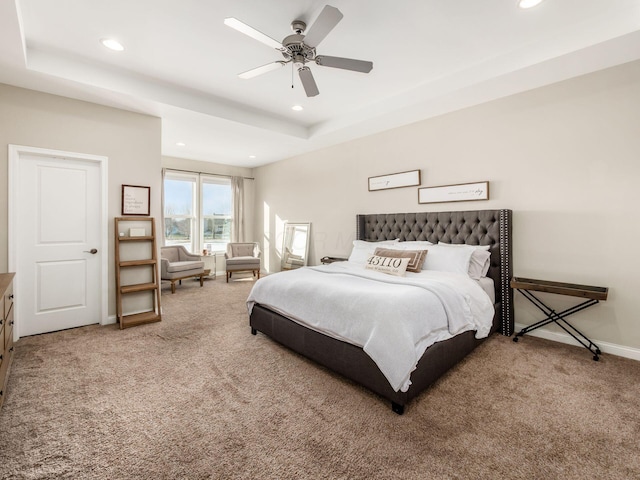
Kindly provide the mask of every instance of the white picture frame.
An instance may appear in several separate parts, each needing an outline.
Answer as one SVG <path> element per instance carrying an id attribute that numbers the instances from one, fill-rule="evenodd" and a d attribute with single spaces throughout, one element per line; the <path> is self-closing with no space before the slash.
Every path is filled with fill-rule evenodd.
<path id="1" fill-rule="evenodd" d="M 397 173 L 371 177 L 368 178 L 368 190 L 371 191 L 399 188 L 414 186 L 419 186 L 421 183 L 421 175 L 420 170 L 413 170 L 411 171 L 401 172 Z"/>
<path id="2" fill-rule="evenodd" d="M 462 184 L 446 185 L 430 187 L 423 187 L 418 189 L 418 204 L 435 203 L 455 202 L 462 201 L 476 201 L 489 199 L 489 181 L 482 181 L 484 182 L 466 183 Z"/>

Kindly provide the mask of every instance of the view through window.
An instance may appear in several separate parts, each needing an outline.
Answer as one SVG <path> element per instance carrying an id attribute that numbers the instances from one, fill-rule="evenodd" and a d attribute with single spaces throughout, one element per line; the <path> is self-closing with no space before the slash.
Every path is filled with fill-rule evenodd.
<path id="1" fill-rule="evenodd" d="M 232 217 L 232 201 L 231 180 L 227 178 L 194 173 L 194 174 L 168 171 L 165 175 L 164 188 L 164 209 L 165 223 L 164 227 L 165 245 L 183 245 L 189 252 L 198 253 L 205 249 L 211 251 L 221 252 L 226 250 L 226 245 L 230 241 Z"/>

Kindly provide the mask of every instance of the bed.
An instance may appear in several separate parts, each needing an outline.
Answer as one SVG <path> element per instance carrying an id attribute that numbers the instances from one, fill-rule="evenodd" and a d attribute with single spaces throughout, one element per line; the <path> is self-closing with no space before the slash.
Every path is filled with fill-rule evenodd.
<path id="1" fill-rule="evenodd" d="M 324 333 L 317 328 L 310 328 L 299 321 L 288 317 L 266 302 L 251 302 L 249 322 L 252 334 L 261 333 L 314 361 L 360 384 L 390 401 L 394 412 L 402 414 L 409 402 L 460 361 L 482 342 L 485 338 L 476 338 L 475 330 L 467 330 L 452 337 L 432 344 L 421 355 L 414 370 L 410 374 L 410 385 L 404 390 L 392 387 L 389 379 L 378 365 L 362 347 Z M 513 272 L 512 264 L 511 225 L 512 211 L 505 210 L 489 210 L 356 215 L 356 237 L 358 241 L 377 242 L 381 245 L 394 241 L 400 242 L 423 242 L 487 246 L 490 253 L 486 277 L 492 281 L 493 307 L 489 334 L 496 333 L 510 336 L 514 330 L 513 292 L 509 285 Z"/>

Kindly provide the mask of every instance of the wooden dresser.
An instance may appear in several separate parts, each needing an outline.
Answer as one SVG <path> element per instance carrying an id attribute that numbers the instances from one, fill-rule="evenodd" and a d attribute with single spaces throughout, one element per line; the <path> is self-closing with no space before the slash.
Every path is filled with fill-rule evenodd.
<path id="1" fill-rule="evenodd" d="M 13 283 L 14 273 L 0 274 L 0 374 L 0 409 L 6 395 L 6 390 L 10 367 L 13 355 L 13 329 L 14 321 L 13 298 Z"/>

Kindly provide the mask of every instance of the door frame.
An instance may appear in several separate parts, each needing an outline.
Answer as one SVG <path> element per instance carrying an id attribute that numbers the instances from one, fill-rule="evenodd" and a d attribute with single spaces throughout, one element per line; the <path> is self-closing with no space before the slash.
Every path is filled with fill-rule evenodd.
<path id="1" fill-rule="evenodd" d="M 108 280 L 108 157 L 96 155 L 9 144 L 8 149 L 8 260 L 9 270 L 20 274 L 17 270 L 17 264 L 19 244 L 17 236 L 20 216 L 17 187 L 21 172 L 20 167 L 20 160 L 22 156 L 40 156 L 51 159 L 60 158 L 79 161 L 96 163 L 100 167 L 99 171 L 101 188 L 101 197 L 100 202 L 101 216 L 98 248 L 102 251 L 100 266 L 100 325 L 108 324 L 108 299 L 109 295 Z M 19 300 L 14 305 L 15 314 L 14 341 L 20 339 Z M 14 294 L 18 300 L 20 295 L 18 282 L 14 282 Z"/>

